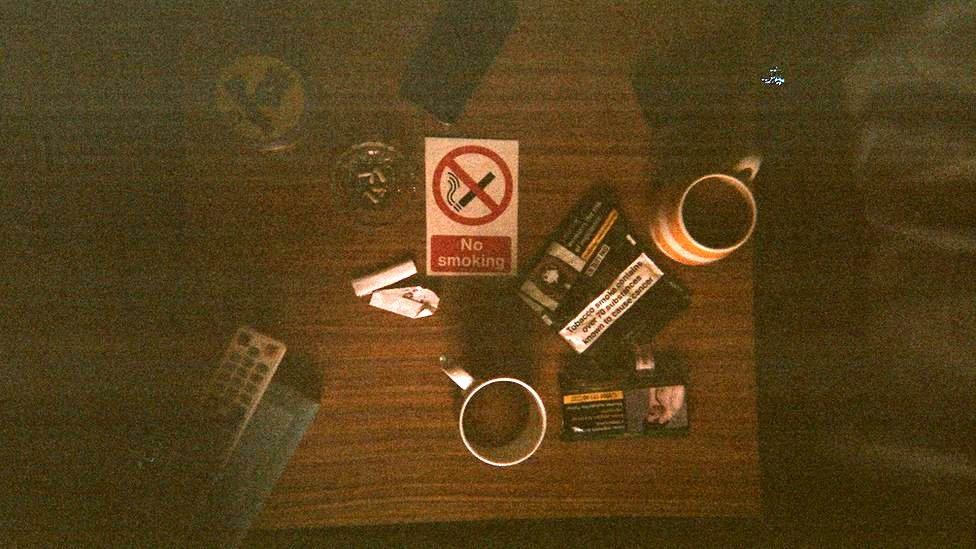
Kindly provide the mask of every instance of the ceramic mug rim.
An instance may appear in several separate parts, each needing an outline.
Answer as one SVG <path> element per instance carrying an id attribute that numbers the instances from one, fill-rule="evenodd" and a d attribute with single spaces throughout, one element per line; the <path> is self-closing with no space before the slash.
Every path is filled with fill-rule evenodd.
<path id="1" fill-rule="evenodd" d="M 458 418 L 458 427 L 463 443 L 470 453 L 485 463 L 496 466 L 509 466 L 518 464 L 532 456 L 542 444 L 547 428 L 547 416 L 544 404 L 539 394 L 530 385 L 518 379 L 509 377 L 497 377 L 479 383 L 468 390 L 464 398 Z M 541 427 L 532 448 L 517 460 L 504 462 L 496 461 L 480 454 L 469 441 L 465 433 L 463 420 L 468 404 L 479 391 L 489 385 L 500 382 L 504 382 L 517 384 L 531 396 L 540 414 Z"/>
<path id="2" fill-rule="evenodd" d="M 688 240 L 706 252 L 728 255 L 746 243 L 753 234 L 757 221 L 757 207 L 754 196 L 748 186 L 738 178 L 726 174 L 714 173 L 702 176 L 695 180 L 684 189 L 677 204 L 676 217 L 681 231 Z M 749 228 L 741 238 L 732 246 L 721 248 L 716 248 L 705 245 L 691 235 L 685 224 L 683 211 L 686 199 L 689 193 L 696 185 L 710 178 L 715 178 L 723 180 L 738 191 L 748 204 L 751 218 Z"/>

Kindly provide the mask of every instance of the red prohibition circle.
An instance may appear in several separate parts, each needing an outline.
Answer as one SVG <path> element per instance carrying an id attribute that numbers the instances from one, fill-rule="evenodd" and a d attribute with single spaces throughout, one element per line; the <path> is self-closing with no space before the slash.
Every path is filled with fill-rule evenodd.
<path id="1" fill-rule="evenodd" d="M 433 191 L 435 202 L 446 216 L 456 222 L 466 225 L 480 225 L 488 223 L 496 219 L 506 210 L 512 199 L 514 186 L 511 173 L 506 163 L 495 151 L 478 145 L 468 145 L 456 148 L 445 155 L 436 166 L 433 176 Z M 492 160 L 499 168 L 505 182 L 505 189 L 501 202 L 493 206 L 485 201 L 481 196 L 485 192 L 472 183 L 473 179 L 454 159 L 465 154 L 479 154 Z M 443 171 L 449 167 L 454 171 L 470 190 L 476 193 L 476 199 L 480 200 L 491 210 L 488 214 L 478 217 L 465 217 L 460 215 L 447 205 L 441 193 Z"/>

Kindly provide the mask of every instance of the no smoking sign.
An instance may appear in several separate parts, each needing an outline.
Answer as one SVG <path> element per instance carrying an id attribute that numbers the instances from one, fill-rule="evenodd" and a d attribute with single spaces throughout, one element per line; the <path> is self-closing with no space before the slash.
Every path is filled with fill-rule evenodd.
<path id="1" fill-rule="evenodd" d="M 425 144 L 427 244 L 427 273 L 434 275 L 515 275 L 517 259 L 517 246 L 518 142 L 505 140 L 482 140 L 443 138 L 427 138 Z"/>

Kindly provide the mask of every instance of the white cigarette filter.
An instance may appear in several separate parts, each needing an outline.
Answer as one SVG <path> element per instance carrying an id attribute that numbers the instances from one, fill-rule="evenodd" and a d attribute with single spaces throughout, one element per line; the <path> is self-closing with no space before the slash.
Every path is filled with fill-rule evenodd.
<path id="1" fill-rule="evenodd" d="M 413 259 L 408 259 L 379 271 L 357 278 L 352 281 L 352 286 L 356 296 L 360 297 L 368 295 L 377 290 L 404 280 L 418 273 Z"/>

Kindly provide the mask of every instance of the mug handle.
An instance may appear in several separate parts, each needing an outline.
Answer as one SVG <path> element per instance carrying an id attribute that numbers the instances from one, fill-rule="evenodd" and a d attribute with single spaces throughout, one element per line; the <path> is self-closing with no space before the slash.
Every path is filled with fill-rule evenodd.
<path id="1" fill-rule="evenodd" d="M 746 183 L 751 183 L 755 178 L 758 173 L 762 161 L 762 157 L 757 155 L 750 155 L 739 161 L 733 168 L 733 173 L 737 175 L 743 172 L 748 172 L 748 178 L 743 181 Z"/>
<path id="2" fill-rule="evenodd" d="M 467 390 L 474 384 L 474 378 L 463 369 L 457 366 L 452 365 L 446 356 L 440 356 L 439 361 L 440 362 L 442 371 L 457 385 L 463 391 Z"/>

